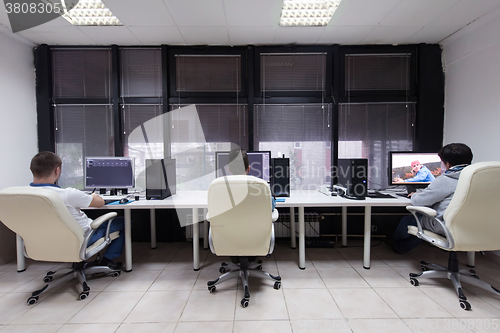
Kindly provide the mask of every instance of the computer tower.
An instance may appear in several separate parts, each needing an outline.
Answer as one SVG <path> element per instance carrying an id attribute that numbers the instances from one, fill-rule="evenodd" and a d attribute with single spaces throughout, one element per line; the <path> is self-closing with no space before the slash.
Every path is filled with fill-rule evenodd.
<path id="1" fill-rule="evenodd" d="M 336 171 L 336 175 L 338 178 L 338 184 L 347 189 L 345 195 L 354 199 L 364 199 L 367 194 L 368 163 L 368 159 L 338 159 L 338 167 Z"/>
<path id="2" fill-rule="evenodd" d="M 271 192 L 274 197 L 290 197 L 290 162 L 289 158 L 271 158 Z"/>
<path id="3" fill-rule="evenodd" d="M 176 193 L 176 163 L 175 159 L 146 159 L 146 173 L 145 171 L 146 179 L 146 200 L 155 199 L 164 199 Z"/>

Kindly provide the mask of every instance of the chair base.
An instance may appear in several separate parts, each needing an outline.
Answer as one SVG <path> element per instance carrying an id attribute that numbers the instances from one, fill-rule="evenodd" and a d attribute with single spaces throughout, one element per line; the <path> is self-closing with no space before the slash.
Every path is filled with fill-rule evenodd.
<path id="1" fill-rule="evenodd" d="M 409 273 L 411 285 L 418 286 L 420 281 L 416 278 L 424 277 L 427 278 L 446 278 L 452 282 L 459 299 L 459 303 L 462 309 L 466 310 L 470 310 L 471 306 L 463 292 L 461 284 L 462 281 L 472 285 L 494 293 L 500 296 L 500 290 L 479 279 L 474 270 L 458 269 L 457 252 L 449 252 L 448 268 L 441 265 L 432 263 L 427 263 L 423 261 L 420 262 L 423 273 Z"/>
<path id="2" fill-rule="evenodd" d="M 73 263 L 71 267 L 65 267 L 60 269 L 59 272 L 63 271 L 64 273 L 56 275 L 56 271 L 48 271 L 43 279 L 43 282 L 47 283 L 44 287 L 36 291 L 34 291 L 27 301 L 28 305 L 32 305 L 37 302 L 41 294 L 57 286 L 74 278 L 77 279 L 82 289 L 78 297 L 81 301 L 89 296 L 90 288 L 87 283 L 86 277 L 89 276 L 98 274 L 105 275 L 109 275 L 116 277 L 121 274 L 121 270 L 114 270 L 107 266 L 98 266 L 99 259 L 89 263 L 83 261 L 77 263 Z"/>
<path id="3" fill-rule="evenodd" d="M 220 267 L 219 272 L 223 274 L 215 280 L 207 282 L 208 290 L 212 293 L 216 291 L 216 285 L 229 279 L 236 277 L 240 277 L 241 279 L 244 291 L 244 297 L 240 303 L 243 307 L 248 307 L 250 295 L 249 290 L 248 279 L 250 275 L 271 280 L 275 282 L 273 288 L 277 290 L 281 289 L 281 277 L 272 275 L 262 270 L 262 261 L 260 260 L 256 262 L 250 262 L 247 257 L 239 257 L 239 263 L 232 263 L 228 264 L 223 262 Z"/>

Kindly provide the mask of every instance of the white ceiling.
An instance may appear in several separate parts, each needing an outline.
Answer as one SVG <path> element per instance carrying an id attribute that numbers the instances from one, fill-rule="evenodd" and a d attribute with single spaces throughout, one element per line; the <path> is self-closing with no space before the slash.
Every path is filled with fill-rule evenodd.
<path id="1" fill-rule="evenodd" d="M 327 27 L 278 27 L 282 0 L 102 0 L 124 25 L 117 27 L 77 27 L 71 25 L 61 17 L 42 25 L 15 34 L 16 39 L 22 38 L 28 42 L 36 44 L 63 45 L 158 45 L 162 44 L 179 45 L 217 45 L 310 44 L 392 44 L 437 43 L 489 12 L 500 7 L 500 0 L 343 0 Z M 9 21 L 3 5 L 0 9 L 0 32 L 11 33 Z"/>

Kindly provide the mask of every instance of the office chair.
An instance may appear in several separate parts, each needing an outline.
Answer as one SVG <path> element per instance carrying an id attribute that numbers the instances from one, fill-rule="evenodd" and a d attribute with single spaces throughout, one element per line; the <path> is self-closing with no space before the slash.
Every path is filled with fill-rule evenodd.
<path id="1" fill-rule="evenodd" d="M 218 279 L 207 282 L 208 290 L 212 293 L 216 291 L 216 285 L 233 277 L 240 276 L 244 290 L 244 298 L 240 301 L 243 307 L 248 307 L 250 295 L 248 284 L 249 275 L 270 279 L 274 281 L 274 289 L 279 290 L 281 286 L 281 278 L 262 271 L 262 261 L 254 262 L 256 256 L 266 256 L 272 254 L 274 247 L 274 231 L 273 222 L 277 220 L 279 215 L 277 210 L 272 211 L 270 187 L 264 180 L 252 176 L 238 175 L 219 177 L 211 183 L 208 192 L 208 208 L 207 219 L 210 223 L 209 242 L 211 251 L 218 256 L 232 256 L 232 263 L 228 264 L 223 262 L 218 272 L 223 273 Z"/>
<path id="2" fill-rule="evenodd" d="M 25 256 L 35 260 L 55 262 L 71 262 L 72 266 L 60 269 L 70 271 L 56 276 L 57 272 L 49 271 L 43 279 L 46 284 L 43 288 L 33 292 L 27 301 L 28 305 L 35 304 L 41 294 L 71 278 L 77 278 L 82 288 L 79 299 L 85 299 L 89 294 L 90 289 L 86 281 L 86 275 L 100 274 L 116 276 L 120 275 L 120 271 L 111 269 L 107 266 L 98 266 L 99 258 L 92 262 L 85 262 L 105 247 L 114 239 L 118 237 L 119 232 L 109 233 L 109 225 L 117 213 L 111 212 L 101 216 L 93 221 L 91 225 L 92 230 L 86 237 L 82 228 L 68 210 L 59 194 L 48 189 L 27 186 L 6 188 L 0 191 L 0 220 L 10 229 L 23 239 Z M 108 228 L 106 236 L 91 244 L 87 244 L 95 229 L 108 220 Z"/>
<path id="3" fill-rule="evenodd" d="M 417 226 L 408 226 L 408 232 L 413 235 L 449 252 L 448 267 L 421 261 L 422 273 L 410 273 L 410 281 L 412 285 L 419 286 L 419 278 L 425 277 L 432 278 L 446 278 L 452 281 L 458 296 L 460 306 L 466 310 L 470 310 L 471 306 L 462 290 L 461 281 L 468 283 L 500 295 L 500 290 L 480 280 L 474 270 L 458 269 L 457 251 L 492 251 L 500 249 L 500 224 L 499 220 L 500 212 L 500 162 L 481 162 L 468 166 L 462 170 L 454 195 L 443 217 L 443 221 L 436 218 L 436 211 L 427 207 L 410 206 L 406 207 L 416 218 Z M 423 229 L 416 214 L 426 215 L 432 218 L 444 228 L 444 236 Z"/>

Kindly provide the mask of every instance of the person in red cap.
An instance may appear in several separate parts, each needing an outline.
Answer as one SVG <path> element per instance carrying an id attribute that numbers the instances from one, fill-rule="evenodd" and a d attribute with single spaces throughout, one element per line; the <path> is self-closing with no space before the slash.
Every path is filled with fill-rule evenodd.
<path id="1" fill-rule="evenodd" d="M 423 165 L 417 160 L 411 162 L 411 167 L 412 171 L 415 176 L 411 178 L 402 180 L 404 179 L 398 178 L 395 180 L 398 182 L 432 182 L 435 178 L 427 167 Z"/>

